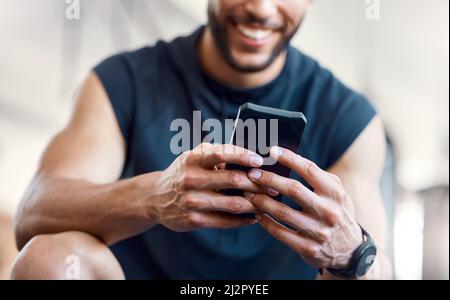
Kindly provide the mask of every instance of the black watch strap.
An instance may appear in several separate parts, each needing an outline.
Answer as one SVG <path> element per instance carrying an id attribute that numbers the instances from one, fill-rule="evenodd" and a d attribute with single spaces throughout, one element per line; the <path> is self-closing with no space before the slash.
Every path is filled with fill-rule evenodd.
<path id="1" fill-rule="evenodd" d="M 350 260 L 349 266 L 345 269 L 337 269 L 327 268 L 327 271 L 334 275 L 334 276 L 346 279 L 350 279 L 360 277 L 365 275 L 373 264 L 377 251 L 376 247 L 373 240 L 368 232 L 360 225 L 362 231 L 363 237 L 363 243 L 354 251 Z M 322 271 L 320 270 L 320 271 L 322 275 Z"/>

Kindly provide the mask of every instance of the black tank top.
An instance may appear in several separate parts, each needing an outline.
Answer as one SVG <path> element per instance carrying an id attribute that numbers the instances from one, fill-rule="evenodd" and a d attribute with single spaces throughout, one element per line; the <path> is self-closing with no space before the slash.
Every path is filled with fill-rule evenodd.
<path id="1" fill-rule="evenodd" d="M 263 86 L 250 89 L 240 89 L 224 86 L 203 73 L 196 51 L 196 45 L 203 31 L 203 26 L 190 36 L 178 38 L 171 42 L 159 42 L 154 46 L 113 56 L 100 63 L 94 70 L 105 87 L 127 145 L 127 154 L 122 179 L 167 168 L 178 155 L 171 153 L 170 142 L 176 132 L 170 131 L 172 120 L 182 118 L 192 122 L 193 111 L 201 111 L 202 120 L 213 118 L 221 120 L 235 117 L 240 105 L 247 102 L 284 109 L 303 112 L 309 121 L 298 153 L 313 161 L 323 169 L 328 169 L 339 159 L 373 118 L 376 112 L 366 98 L 348 88 L 315 61 L 292 47 L 288 48 L 287 60 L 282 72 L 275 80 Z M 138 236 L 115 245 L 111 248 L 121 263 L 128 278 L 147 279 L 314 279 L 318 271 L 303 262 L 299 255 L 275 240 L 259 226 L 255 225 L 239 229 L 223 230 L 210 229 L 183 233 L 174 232 L 162 226 L 157 226 Z M 296 208 L 296 203 L 287 203 Z"/>

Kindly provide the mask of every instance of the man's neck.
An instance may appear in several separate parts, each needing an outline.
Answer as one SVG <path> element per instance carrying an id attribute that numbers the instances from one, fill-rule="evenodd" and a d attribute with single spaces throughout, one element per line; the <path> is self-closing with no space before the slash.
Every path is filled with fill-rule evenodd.
<path id="1" fill-rule="evenodd" d="M 197 51 L 203 70 L 210 76 L 216 80 L 228 86 L 242 88 L 251 88 L 263 85 L 272 81 L 280 74 L 284 66 L 286 59 L 286 53 L 282 53 L 269 67 L 259 72 L 250 73 L 240 72 L 231 67 L 225 60 L 217 47 L 209 27 L 205 27 L 205 29 L 200 40 Z"/>

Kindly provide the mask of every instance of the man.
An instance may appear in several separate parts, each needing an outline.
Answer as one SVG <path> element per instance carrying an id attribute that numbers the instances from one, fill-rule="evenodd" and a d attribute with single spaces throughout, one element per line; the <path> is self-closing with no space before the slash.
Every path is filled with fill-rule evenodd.
<path id="1" fill-rule="evenodd" d="M 367 279 L 390 278 L 389 262 L 383 254 L 385 219 L 378 183 L 384 159 L 384 136 L 381 121 L 365 98 L 347 88 L 314 61 L 288 45 L 311 5 L 312 0 L 210 0 L 208 8 L 209 22 L 190 36 L 112 57 L 97 66 L 82 87 L 73 117 L 67 126 L 50 144 L 44 155 L 41 165 L 21 204 L 16 222 L 17 240 L 21 253 L 14 267 L 13 279 L 65 278 L 68 265 L 80 263 L 80 278 L 89 279 L 346 279 Z M 235 117 L 239 106 L 248 100 L 262 105 L 304 112 L 309 121 L 299 154 L 280 148 L 271 148 L 271 155 L 298 175 L 296 180 L 261 171 L 261 156 L 231 145 L 201 144 L 178 156 L 170 151 L 170 143 L 175 133 L 170 131 L 172 121 L 181 118 L 192 122 L 192 111 L 201 111 L 202 117 L 222 120 Z M 379 251 L 372 266 L 373 255 L 362 258 L 358 250 L 369 241 L 371 235 Z M 248 173 L 228 170 L 219 167 L 231 163 L 254 168 Z M 218 191 L 231 188 L 245 191 L 244 197 L 224 195 Z M 281 193 L 293 201 L 280 203 L 270 198 Z M 355 272 L 355 261 L 367 263 L 362 272 Z M 256 213 L 256 219 L 241 217 L 243 213 Z"/>

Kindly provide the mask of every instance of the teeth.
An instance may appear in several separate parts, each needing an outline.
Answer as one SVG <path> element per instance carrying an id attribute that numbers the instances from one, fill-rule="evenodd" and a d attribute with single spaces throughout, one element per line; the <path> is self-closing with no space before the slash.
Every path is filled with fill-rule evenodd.
<path id="1" fill-rule="evenodd" d="M 270 30 L 255 29 L 247 27 L 246 27 L 242 25 L 238 25 L 237 28 L 243 35 L 251 39 L 256 40 L 261 40 L 266 38 L 273 32 Z"/>

